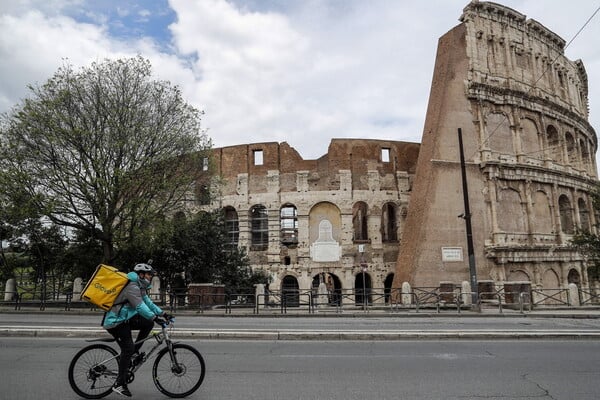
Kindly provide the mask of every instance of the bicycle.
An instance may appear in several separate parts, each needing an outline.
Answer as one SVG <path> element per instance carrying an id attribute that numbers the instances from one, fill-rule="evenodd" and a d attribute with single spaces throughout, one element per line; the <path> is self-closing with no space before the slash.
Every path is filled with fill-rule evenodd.
<path id="1" fill-rule="evenodd" d="M 161 331 L 155 331 L 146 338 L 135 343 L 142 343 L 154 339 L 156 343 L 145 356 L 133 361 L 128 371 L 127 384 L 131 383 L 135 378 L 135 374 L 142 365 L 151 358 L 160 346 L 165 345 L 158 352 L 152 368 L 153 381 L 158 390 L 169 397 L 178 398 L 189 396 L 199 388 L 203 381 L 205 374 L 205 363 L 201 354 L 193 347 L 187 344 L 171 341 L 170 332 L 174 326 L 174 318 L 161 325 Z M 119 351 L 106 343 L 115 342 L 114 338 L 91 339 L 87 342 L 105 342 L 92 344 L 81 349 L 73 358 L 70 364 L 68 372 L 69 382 L 73 390 L 79 395 L 88 399 L 99 399 L 112 393 L 112 387 L 118 375 Z"/>

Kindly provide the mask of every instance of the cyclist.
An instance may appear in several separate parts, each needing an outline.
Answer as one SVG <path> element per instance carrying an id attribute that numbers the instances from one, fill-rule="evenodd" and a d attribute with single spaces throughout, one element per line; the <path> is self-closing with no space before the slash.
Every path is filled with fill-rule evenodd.
<path id="1" fill-rule="evenodd" d="M 164 324 L 173 317 L 166 313 L 153 303 L 147 294 L 152 277 L 157 273 L 149 264 L 142 263 L 137 265 L 127 275 L 129 282 L 117 297 L 113 306 L 105 315 L 102 325 L 116 340 L 121 350 L 118 376 L 114 385 L 112 391 L 125 396 L 131 397 L 132 395 L 127 386 L 127 374 L 132 357 L 137 352 L 135 359 L 144 356 L 138 353 L 142 343 L 135 345 L 132 338 L 132 330 L 139 330 L 136 341 L 140 341 L 148 336 L 155 322 L 160 325 Z"/>

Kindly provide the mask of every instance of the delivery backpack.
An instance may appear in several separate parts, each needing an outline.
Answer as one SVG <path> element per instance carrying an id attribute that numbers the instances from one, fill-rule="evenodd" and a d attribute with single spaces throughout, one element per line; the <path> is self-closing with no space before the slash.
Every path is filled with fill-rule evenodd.
<path id="1" fill-rule="evenodd" d="M 128 284 L 129 280 L 126 273 L 121 272 L 116 268 L 106 265 L 100 264 L 81 293 L 81 299 L 89 302 L 106 311 L 110 310 L 115 303 L 116 299 L 124 287 Z"/>

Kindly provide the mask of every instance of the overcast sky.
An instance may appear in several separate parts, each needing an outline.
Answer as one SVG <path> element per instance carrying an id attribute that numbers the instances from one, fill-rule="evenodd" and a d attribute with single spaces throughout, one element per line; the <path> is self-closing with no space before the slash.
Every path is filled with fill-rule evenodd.
<path id="1" fill-rule="evenodd" d="M 181 86 L 186 101 L 205 112 L 203 124 L 216 147 L 267 141 L 288 142 L 306 159 L 315 159 L 325 154 L 331 138 L 370 138 L 420 142 L 427 105 L 438 38 L 457 24 L 467 0 L 67 0 L 0 0 L 0 113 L 8 110 L 28 95 L 27 85 L 45 82 L 67 58 L 75 66 L 88 66 L 91 62 L 140 54 L 151 61 L 155 77 Z M 569 42 L 600 5 L 598 0 L 505 0 L 500 2 L 536 20 Z M 596 130 L 600 128 L 600 12 L 565 51 L 570 60 L 583 59 L 589 78 L 590 121 Z"/>

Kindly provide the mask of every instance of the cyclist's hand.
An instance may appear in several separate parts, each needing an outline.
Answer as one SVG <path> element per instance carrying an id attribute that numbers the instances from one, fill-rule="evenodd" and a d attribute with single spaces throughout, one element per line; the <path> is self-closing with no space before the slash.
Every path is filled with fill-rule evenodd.
<path id="1" fill-rule="evenodd" d="M 156 316 L 153 320 L 155 323 L 161 326 L 165 326 L 167 325 L 167 321 L 163 318 L 159 316 Z"/>
<path id="2" fill-rule="evenodd" d="M 166 312 L 165 311 L 162 315 L 163 318 L 168 321 L 171 321 L 175 319 L 174 315 L 170 314 Z"/>

